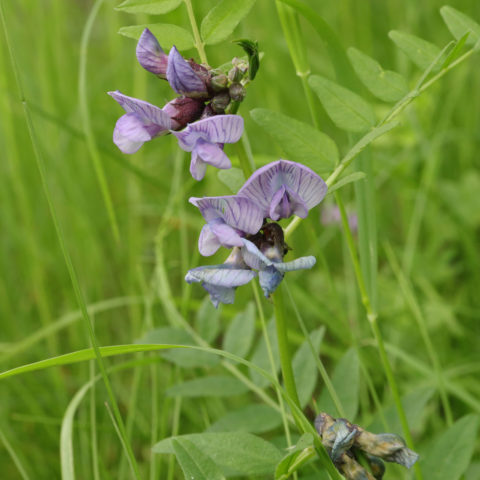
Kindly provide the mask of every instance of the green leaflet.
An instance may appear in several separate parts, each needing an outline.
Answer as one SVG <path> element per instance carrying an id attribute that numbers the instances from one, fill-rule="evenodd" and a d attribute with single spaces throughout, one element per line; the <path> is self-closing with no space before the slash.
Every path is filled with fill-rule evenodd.
<path id="1" fill-rule="evenodd" d="M 309 78 L 309 84 L 319 98 L 325 110 L 335 124 L 342 129 L 351 132 L 364 132 L 374 126 L 376 122 L 374 113 L 370 104 L 357 94 L 321 76 L 313 75 Z"/>
<path id="2" fill-rule="evenodd" d="M 420 69 L 425 70 L 432 64 L 440 53 L 440 49 L 435 45 L 417 36 L 394 30 L 389 32 L 389 36 L 392 40 Z"/>
<path id="3" fill-rule="evenodd" d="M 245 310 L 236 315 L 230 324 L 225 334 L 223 342 L 223 349 L 240 357 L 246 357 L 251 347 L 254 338 L 255 330 L 255 306 L 250 302 Z"/>
<path id="4" fill-rule="evenodd" d="M 355 349 L 351 347 L 343 356 L 335 367 L 332 377 L 332 383 L 344 410 L 347 419 L 353 422 L 358 409 L 358 403 L 360 380 L 359 373 L 359 360 L 358 355 Z M 338 416 L 334 403 L 325 387 L 322 391 L 318 404 L 319 409 L 335 417 Z"/>
<path id="5" fill-rule="evenodd" d="M 206 15 L 201 24 L 201 36 L 204 42 L 209 45 L 218 43 L 228 37 L 233 31 L 238 24 L 249 12 L 257 0 L 222 0 Z"/>
<path id="6" fill-rule="evenodd" d="M 165 395 L 172 397 L 176 396 L 189 397 L 225 397 L 237 395 L 244 393 L 249 390 L 246 386 L 234 377 L 222 375 L 215 376 L 210 376 L 202 377 L 179 383 L 165 390 Z"/>
<path id="7" fill-rule="evenodd" d="M 250 111 L 250 114 L 254 121 L 264 129 L 281 147 L 288 159 L 301 162 L 312 169 L 317 172 L 324 172 L 332 168 L 338 162 L 338 150 L 336 145 L 330 137 L 314 128 L 310 125 L 299 121 L 280 113 L 265 109 L 257 108 Z"/>
<path id="8" fill-rule="evenodd" d="M 221 472 L 211 457 L 199 449 L 197 447 L 193 442 L 181 437 L 171 438 L 171 442 L 174 453 L 181 467 L 186 479 L 205 480 L 221 480 L 224 478 Z"/>
<path id="9" fill-rule="evenodd" d="M 310 433 L 306 433 L 301 436 L 297 442 L 289 452 L 279 463 L 275 471 L 275 480 L 282 480 L 288 477 L 289 471 L 295 464 L 298 460 L 303 451 L 307 448 L 313 446 L 313 437 Z"/>
<path id="10" fill-rule="evenodd" d="M 281 453 L 276 447 L 261 438 L 246 432 L 225 432 L 223 433 L 205 433 L 184 435 L 165 439 L 153 446 L 153 452 L 163 454 L 174 453 L 172 439 L 185 439 L 194 444 L 196 448 L 211 458 L 220 469 L 225 476 L 240 475 L 272 475 L 276 465 L 281 460 Z"/>
<path id="11" fill-rule="evenodd" d="M 229 412 L 212 424 L 208 429 L 209 432 L 243 431 L 253 433 L 262 433 L 270 431 L 278 427 L 282 422 L 282 417 L 277 411 L 267 405 L 257 404 L 252 404 L 233 411 Z"/>
<path id="12" fill-rule="evenodd" d="M 405 96 L 408 92 L 408 88 L 407 83 L 403 76 L 393 71 L 384 70 L 378 62 L 369 56 L 354 48 L 349 48 L 347 53 L 350 60 L 356 73 L 362 82 L 373 95 L 382 100 L 388 102 L 394 102 Z"/>
<path id="13" fill-rule="evenodd" d="M 466 45 L 473 46 L 480 40 L 480 25 L 470 17 L 450 6 L 445 6 L 440 9 L 440 12 L 448 28 L 456 40 L 460 40 L 467 32 L 470 32 L 466 41 Z"/>
<path id="14" fill-rule="evenodd" d="M 114 8 L 117 10 L 129 13 L 138 14 L 138 13 L 157 15 L 166 13 L 175 9 L 182 3 L 182 0 L 127 0 Z"/>
<path id="15" fill-rule="evenodd" d="M 121 27 L 118 33 L 127 37 L 137 40 L 146 27 L 148 28 L 157 39 L 164 50 L 169 50 L 174 45 L 180 50 L 184 50 L 192 48 L 194 45 L 193 37 L 189 31 L 175 25 L 158 23 L 156 24 L 147 24 Z"/>
<path id="16" fill-rule="evenodd" d="M 464 417 L 459 420 L 436 439 L 430 451 L 426 454 L 422 465 L 422 469 L 426 474 L 427 480 L 458 480 L 468 467 L 475 445 L 479 423 L 479 416 L 472 414 Z"/>
<path id="17" fill-rule="evenodd" d="M 292 366 L 301 407 L 305 407 L 310 400 L 316 384 L 318 375 L 318 371 L 315 357 L 311 349 L 309 342 L 305 340 L 295 354 L 292 361 Z M 311 332 L 310 336 L 310 340 L 313 346 L 316 355 L 319 355 L 320 347 L 326 328 L 322 327 Z"/>

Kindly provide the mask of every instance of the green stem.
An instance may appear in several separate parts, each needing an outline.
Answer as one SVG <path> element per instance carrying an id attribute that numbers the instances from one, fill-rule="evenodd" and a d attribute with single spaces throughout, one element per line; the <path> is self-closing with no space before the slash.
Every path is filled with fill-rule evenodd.
<path id="1" fill-rule="evenodd" d="M 107 392 L 120 433 L 125 444 L 129 459 L 133 466 L 136 478 L 140 480 L 140 475 L 136 461 L 130 444 L 126 441 L 127 437 L 124 425 L 119 408 L 108 377 L 105 366 L 94 331 L 93 324 L 87 309 L 86 304 L 71 257 L 66 245 L 64 235 L 58 217 L 47 180 L 47 176 L 46 167 L 40 149 L 30 113 L 24 93 L 12 46 L 9 37 L 3 9 L 3 2 L 0 2 L 0 15 L 12 66 L 16 80 L 21 104 L 22 104 L 32 146 L 34 153 L 34 157 L 39 174 L 42 186 L 56 233 L 57 239 L 59 243 L 74 292 L 84 320 L 97 361 Z"/>
<path id="2" fill-rule="evenodd" d="M 206 54 L 204 48 L 204 44 L 202 41 L 195 18 L 194 14 L 191 0 L 184 0 L 187 10 L 189 19 L 193 33 L 195 42 L 195 47 L 199 54 L 202 64 L 208 65 Z"/>
<path id="3" fill-rule="evenodd" d="M 278 343 L 280 360 L 283 379 L 286 390 L 291 399 L 300 410 L 301 407 L 297 391 L 292 367 L 291 356 L 289 346 L 285 310 L 281 288 L 281 285 L 277 290 L 273 297 L 276 326 L 277 339 Z"/>
<path id="4" fill-rule="evenodd" d="M 386 352 L 382 335 L 377 322 L 378 317 L 371 304 L 360 265 L 352 233 L 348 223 L 348 218 L 342 200 L 338 191 L 335 194 L 335 198 L 340 211 L 342 224 L 346 239 L 347 244 L 353 265 L 362 303 L 365 309 L 367 317 L 373 332 L 384 371 L 386 377 L 391 391 L 399 418 L 402 426 L 402 430 L 408 447 L 413 450 L 415 449 L 404 409 L 401 400 L 399 391 L 388 356 Z M 419 465 L 416 463 L 414 467 L 417 479 L 422 480 L 423 476 Z"/>
<path id="5" fill-rule="evenodd" d="M 235 148 L 239 159 L 240 165 L 245 176 L 245 178 L 249 178 L 252 174 L 254 169 L 252 169 L 243 141 L 235 142 Z"/>
<path id="6" fill-rule="evenodd" d="M 258 286 L 256 282 L 251 283 L 254 294 L 255 301 L 259 314 L 262 329 L 262 333 L 264 337 L 270 364 L 272 376 L 277 380 L 277 371 L 273 354 L 273 352 L 269 336 L 264 312 Z M 292 446 L 290 431 L 283 400 L 280 392 L 278 388 L 275 388 L 280 409 L 288 447 Z"/>

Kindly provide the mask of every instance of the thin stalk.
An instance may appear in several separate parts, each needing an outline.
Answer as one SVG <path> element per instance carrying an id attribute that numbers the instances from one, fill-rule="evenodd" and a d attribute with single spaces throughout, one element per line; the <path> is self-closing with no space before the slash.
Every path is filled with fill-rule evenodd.
<path id="1" fill-rule="evenodd" d="M 386 352 L 384 342 L 377 322 L 378 317 L 371 304 L 360 265 L 352 233 L 348 223 L 348 218 L 342 200 L 338 191 L 334 195 L 341 214 L 341 218 L 347 244 L 353 265 L 362 303 L 365 309 L 367 317 L 373 332 L 384 371 L 386 377 L 393 397 L 396 408 L 402 427 L 407 446 L 414 451 L 413 441 L 408 423 L 401 399 L 399 391 L 388 356 Z M 423 475 L 417 462 L 414 467 L 416 476 L 418 480 L 423 480 Z"/>
<path id="2" fill-rule="evenodd" d="M 326 388 L 330 395 L 337 410 L 338 416 L 345 418 L 346 416 L 345 411 L 336 391 L 327 372 L 310 339 L 310 337 L 289 287 L 285 279 L 283 282 L 284 286 L 284 290 L 286 290 L 293 308 L 296 317 L 302 331 L 310 347 L 313 356 L 314 356 L 318 369 Z"/>
<path id="3" fill-rule="evenodd" d="M 308 77 L 310 74 L 310 70 L 307 58 L 306 50 L 301 31 L 300 32 L 298 17 L 295 11 L 290 7 L 276 0 L 277 11 L 292 61 L 296 70 L 297 77 L 300 77 L 305 96 L 313 124 L 317 129 L 319 126 L 317 110 L 313 93 L 308 83 Z"/>
<path id="4" fill-rule="evenodd" d="M 125 429 L 118 405 L 113 392 L 95 334 L 92 321 L 87 309 L 86 303 L 80 285 L 71 257 L 66 245 L 64 236 L 50 190 L 47 179 L 47 173 L 46 168 L 33 125 L 32 119 L 24 93 L 12 46 L 9 37 L 3 9 L 3 1 L 0 4 L 0 15 L 12 66 L 16 80 L 19 94 L 19 99 L 22 105 L 34 153 L 35 162 L 39 173 L 42 186 L 47 202 L 56 233 L 57 239 L 59 243 L 74 292 L 83 317 L 98 364 L 119 429 L 123 439 L 126 443 L 126 447 L 130 460 L 133 464 L 136 478 L 140 479 L 140 476 L 134 455 L 130 445 L 126 441 L 126 434 Z"/>
<path id="5" fill-rule="evenodd" d="M 240 163 L 240 165 L 245 176 L 245 178 L 249 178 L 253 172 L 245 147 L 244 143 L 240 141 L 235 143 L 235 147 Z"/>
<path id="6" fill-rule="evenodd" d="M 192 30 L 195 42 L 195 47 L 199 54 L 202 63 L 208 66 L 208 63 L 204 47 L 204 43 L 202 41 L 193 10 L 192 4 L 191 0 L 184 0 L 187 9 L 188 15 Z"/>
<path id="7" fill-rule="evenodd" d="M 251 284 L 261 323 L 262 331 L 265 341 L 272 374 L 272 375 L 277 380 L 277 372 L 271 344 L 269 338 L 265 316 L 260 296 L 258 287 L 256 282 L 252 282 Z M 280 409 L 288 447 L 291 447 L 291 438 L 290 431 L 283 400 L 281 396 L 281 392 L 276 388 L 275 389 Z"/>
<path id="8" fill-rule="evenodd" d="M 97 424 L 96 407 L 96 383 L 94 380 L 96 376 L 95 369 L 95 361 L 92 359 L 89 363 L 89 371 L 90 381 L 92 382 L 92 386 L 90 390 L 89 408 L 90 430 L 90 444 L 92 459 L 93 480 L 100 480 L 98 449 Z"/>
<path id="9" fill-rule="evenodd" d="M 0 428 L 0 440 L 3 444 L 8 453 L 12 459 L 19 473 L 23 480 L 31 480 L 27 473 L 25 469 L 17 455 L 14 449 Z"/>
<path id="10" fill-rule="evenodd" d="M 80 48 L 79 64 L 78 85 L 78 91 L 81 115 L 84 133 L 87 145 L 94 167 L 108 215 L 111 228 L 116 241 L 120 242 L 120 234 L 118 224 L 102 162 L 95 140 L 90 120 L 90 116 L 88 107 L 86 69 L 88 50 L 88 45 L 94 22 L 98 12 L 104 1 L 105 0 L 97 0 L 89 14 L 82 33 Z"/>
<path id="11" fill-rule="evenodd" d="M 408 306 L 416 322 L 424 343 L 434 371 L 437 378 L 438 388 L 442 405 L 446 417 L 447 427 L 453 424 L 453 417 L 451 408 L 446 390 L 442 366 L 429 335 L 425 322 L 424 316 L 417 302 L 410 283 L 407 278 L 403 273 L 397 260 L 390 244 L 386 243 L 384 247 L 388 260 L 402 292 L 404 299 Z"/>
<path id="12" fill-rule="evenodd" d="M 281 286 L 277 290 L 273 297 L 277 337 L 282 375 L 286 391 L 296 406 L 300 409 L 301 408 L 292 367 L 292 362 L 289 345 L 286 318 Z"/>

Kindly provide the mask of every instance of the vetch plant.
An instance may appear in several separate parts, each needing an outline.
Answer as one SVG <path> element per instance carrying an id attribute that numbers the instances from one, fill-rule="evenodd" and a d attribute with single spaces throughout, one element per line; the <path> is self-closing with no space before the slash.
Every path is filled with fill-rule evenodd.
<path id="1" fill-rule="evenodd" d="M 37 8 L 21 24 L 7 20 L 29 2 L 18 0 L 18 8 L 0 0 L 6 66 L 0 74 L 2 122 L 1 138 L 5 153 L 2 223 L 8 255 L 1 256 L 6 277 L 0 286 L 0 317 L 7 319 L 0 349 L 0 382 L 6 386 L 0 432 L 2 477 L 43 478 L 189 479 L 360 480 L 472 480 L 478 477 L 479 392 L 476 343 L 480 257 L 475 239 L 480 229 L 476 131 L 480 99 L 475 89 L 480 73 L 475 63 L 465 65 L 480 49 L 480 24 L 449 5 L 430 18 L 432 0 L 403 7 L 316 5 L 305 0 L 254 1 L 126 0 L 112 11 L 103 0 L 94 0 L 78 45 L 67 0 L 51 0 L 52 10 Z M 129 46 L 108 35 L 128 12 L 150 23 L 121 27 L 120 33 L 135 40 Z M 47 202 L 37 202 L 38 181 L 31 173 L 32 153 Z M 99 208 L 90 166 L 94 167 L 107 212 Z M 437 47 L 430 39 L 446 37 L 448 28 L 453 37 Z M 49 244 L 52 224 L 61 250 Z M 38 39 L 34 53 L 27 42 L 31 31 Z M 404 23 L 410 31 L 380 32 Z M 20 383 L 8 378 L 37 371 Z M 88 333 L 88 343 L 76 322 L 81 318 Z M 71 86 L 77 81 L 79 96 L 72 101 Z M 60 60 L 63 82 L 54 81 Z M 473 0 L 465 0 L 465 11 L 474 9 Z M 124 355 L 122 364 L 107 357 Z M 81 276 L 74 268 L 81 257 Z M 72 288 L 65 285 L 65 266 Z M 52 28 L 38 29 L 47 19 Z M 61 251 L 65 265 L 55 261 Z"/>

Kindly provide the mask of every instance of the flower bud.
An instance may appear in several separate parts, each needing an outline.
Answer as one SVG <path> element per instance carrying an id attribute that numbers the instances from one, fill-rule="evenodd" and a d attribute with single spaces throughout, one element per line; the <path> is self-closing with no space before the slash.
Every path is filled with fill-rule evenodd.
<path id="1" fill-rule="evenodd" d="M 222 73 L 221 74 L 213 76 L 212 77 L 210 81 L 210 88 L 215 92 L 219 92 L 228 88 L 228 79 L 226 75 Z"/>
<path id="2" fill-rule="evenodd" d="M 239 82 L 243 77 L 243 75 L 241 71 L 238 67 L 233 67 L 228 73 L 228 79 L 232 82 Z"/>
<path id="3" fill-rule="evenodd" d="M 226 108 L 230 102 L 230 97 L 228 93 L 227 92 L 223 92 L 218 94 L 212 99 L 212 100 L 210 105 L 214 112 L 218 114 L 224 113 L 224 112 Z"/>
<path id="4" fill-rule="evenodd" d="M 177 97 L 166 105 L 163 109 L 170 117 L 172 121 L 172 129 L 177 130 L 181 129 L 189 123 L 194 122 L 200 118 L 204 109 L 204 101 L 200 99 L 196 99 L 188 97 Z"/>
<path id="5" fill-rule="evenodd" d="M 245 98 L 246 92 L 245 88 L 239 83 L 234 83 L 230 86 L 229 91 L 230 98 L 234 101 L 239 102 L 240 102 Z"/>

